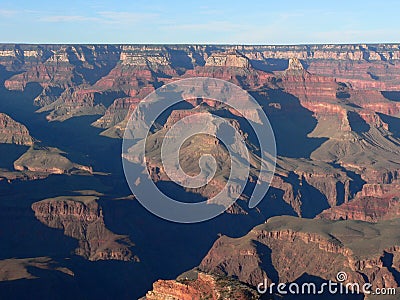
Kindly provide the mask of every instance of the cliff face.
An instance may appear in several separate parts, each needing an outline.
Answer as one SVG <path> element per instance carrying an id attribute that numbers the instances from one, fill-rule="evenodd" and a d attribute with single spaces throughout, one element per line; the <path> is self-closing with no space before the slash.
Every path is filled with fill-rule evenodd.
<path id="1" fill-rule="evenodd" d="M 196 66 L 192 69 L 187 70 L 183 77 L 209 77 L 216 78 L 228 81 L 248 89 L 254 89 L 259 88 L 263 85 L 268 85 L 273 77 L 270 73 L 255 69 L 248 57 L 235 50 L 236 51 L 217 52 L 210 55 L 206 60 L 204 65 Z"/>
<path id="2" fill-rule="evenodd" d="M 114 101 L 108 108 L 103 116 L 92 124 L 93 126 L 101 128 L 109 128 L 123 121 L 127 116 L 129 111 L 134 109 L 141 100 L 140 98 L 132 97 L 127 97 L 123 98 L 119 98 Z"/>
<path id="3" fill-rule="evenodd" d="M 238 52 L 230 52 L 226 53 L 219 53 L 213 54 L 209 57 L 207 59 L 204 66 L 208 67 L 212 66 L 217 67 L 229 67 L 244 68 L 248 68 L 250 67 L 250 63 L 248 58 Z"/>
<path id="4" fill-rule="evenodd" d="M 291 217 L 273 217 L 266 224 L 258 226 L 245 236 L 237 239 L 222 237 L 218 240 L 200 264 L 200 269 L 207 272 L 231 276 L 236 276 L 241 281 L 255 286 L 267 277 L 269 282 L 293 282 L 305 273 L 325 279 L 335 281 L 337 272 L 344 271 L 348 276 L 347 282 L 357 282 L 361 284 L 369 282 L 375 287 L 397 287 L 396 274 L 391 272 L 392 268 L 398 270 L 400 266 L 395 259 L 393 265 L 388 265 L 384 258 L 389 254 L 395 257 L 399 256 L 399 241 L 392 235 L 395 225 L 391 223 L 384 223 L 374 226 L 366 224 L 346 222 L 333 223 L 324 221 L 299 219 Z M 375 243 L 373 247 L 364 247 L 363 243 L 369 243 L 366 239 Z M 366 232 L 374 228 L 382 230 L 378 233 Z M 356 230 L 362 230 L 356 234 Z"/>
<path id="5" fill-rule="evenodd" d="M 28 129 L 23 125 L 17 122 L 7 115 L 3 113 L 0 113 L 0 143 L 12 144 L 29 146 L 33 145 L 33 139 L 30 135 Z"/>
<path id="6" fill-rule="evenodd" d="M 79 246 L 75 251 L 75 253 L 85 258 L 93 261 L 100 260 L 115 260 L 130 261 L 137 260 L 130 249 L 133 245 L 127 237 L 114 234 L 106 228 L 103 217 L 102 210 L 97 203 L 98 198 L 93 196 L 76 196 L 74 197 L 59 197 L 40 201 L 32 204 L 32 209 L 35 213 L 35 217 L 44 224 L 50 227 L 64 230 L 64 234 L 78 240 Z"/>
<path id="7" fill-rule="evenodd" d="M 23 90 L 28 83 L 35 82 L 40 84 L 44 87 L 56 87 L 65 88 L 86 82 L 93 82 L 113 66 L 119 59 L 119 49 L 113 46 L 103 45 L 105 46 L 90 45 L 86 46 L 80 45 L 50 45 L 46 46 L 32 45 L 2 45 L 0 51 L 0 63 L 9 69 L 19 71 L 26 71 L 5 81 L 6 88 L 16 90 Z"/>
<path id="8" fill-rule="evenodd" d="M 351 200 L 362 185 L 357 176 L 350 174 L 344 170 L 339 169 L 329 164 L 324 162 L 305 159 L 294 159 L 279 157 L 277 161 L 277 166 L 274 178 L 271 183 L 271 187 L 282 192 L 282 197 L 285 202 L 290 205 L 299 216 L 308 217 L 314 217 L 320 209 L 324 209 L 341 205 Z"/>
<path id="9" fill-rule="evenodd" d="M 398 83 L 400 79 L 400 70 L 398 62 L 400 58 L 398 45 L 383 45 L 332 45 L 288 46 L 191 46 L 119 45 L 113 46 L 101 45 L 0 45 L 0 63 L 8 70 L 21 72 L 5 81 L 5 86 L 9 89 L 23 90 L 28 83 L 38 82 L 45 90 L 35 101 L 36 105 L 45 106 L 59 99 L 57 106 L 47 107 L 47 111 L 56 111 L 49 118 L 63 120 L 72 116 L 86 114 L 105 114 L 112 101 L 100 101 L 100 106 L 87 104 L 93 96 L 93 91 L 101 94 L 112 91 L 124 96 L 143 98 L 155 88 L 162 84 L 181 77 L 206 76 L 224 79 L 251 89 L 270 86 L 275 77 L 272 73 L 279 74 L 281 65 L 287 63 L 289 67 L 283 79 L 285 89 L 306 100 L 313 99 L 320 101 L 326 98 L 334 98 L 338 87 L 336 83 L 346 82 L 355 90 L 380 91 L 398 90 Z M 383 99 L 380 104 L 370 102 L 369 107 L 385 106 L 394 106 Z M 87 95 L 72 95 L 67 89 L 84 90 L 89 85 L 88 91 L 79 92 Z M 68 93 L 61 98 L 59 89 Z M 86 107 L 83 111 L 80 106 Z"/>
<path id="10" fill-rule="evenodd" d="M 5 81 L 5 87 L 11 90 L 22 90 L 30 83 L 38 83 L 43 89 L 33 102 L 40 107 L 39 112 L 46 112 L 48 121 L 63 121 L 75 116 L 99 115 L 99 119 L 91 125 L 105 129 L 102 135 L 121 139 L 129 116 L 139 102 L 161 85 L 183 78 L 198 76 L 206 76 L 228 80 L 251 92 L 265 109 L 277 134 L 278 149 L 282 165 L 272 185 L 299 216 L 312 217 L 327 209 L 345 203 L 344 209 L 351 206 L 350 202 L 361 189 L 363 184 L 395 184 L 400 167 L 400 158 L 398 152 L 398 125 L 396 119 L 400 111 L 400 104 L 398 95 L 400 79 L 400 45 L 379 44 L 374 45 L 243 46 L 215 45 L 48 45 L 0 45 L 0 65 L 15 74 Z M 337 218 L 356 218 L 355 214 L 339 212 Z M 384 210 L 392 205 L 388 199 L 379 209 Z M 17 169 L 30 169 L 26 166 L 15 164 Z M 55 172 L 70 172 L 56 166 Z M 314 149 L 299 150 L 315 143 Z M 358 204 L 359 209 L 367 208 L 370 204 Z M 157 174 L 159 180 L 168 180 L 161 174 Z M 381 212 L 387 217 L 391 214 Z M 212 191 L 204 194 L 211 195 Z"/>
<path id="11" fill-rule="evenodd" d="M 38 110 L 39 113 L 44 112 L 50 112 L 46 118 L 50 121 L 63 121 L 73 117 L 85 115 L 100 115 L 105 113 L 108 105 L 116 98 L 125 94 L 109 91 L 107 92 L 84 86 L 73 88 L 68 88 L 64 91 L 61 94 L 55 101 L 51 101 Z M 41 102 L 44 99 L 40 99 Z"/>
<path id="12" fill-rule="evenodd" d="M 385 93 L 377 92 L 374 87 L 368 85 L 359 90 L 350 83 L 340 82 L 333 76 L 313 74 L 303 68 L 299 60 L 290 60 L 289 67 L 282 74 L 282 85 L 285 90 L 299 99 L 301 106 L 312 112 L 318 124 L 306 135 L 310 138 L 328 138 L 322 144 L 311 153 L 310 157 L 314 163 L 323 162 L 341 166 L 343 171 L 349 174 L 354 173 L 348 181 L 341 181 L 336 187 L 336 195 L 334 181 L 330 185 L 330 193 L 322 192 L 328 196 L 330 206 L 345 203 L 341 206 L 326 211 L 322 215 L 328 218 L 358 219 L 372 221 L 396 217 L 396 213 L 391 213 L 394 204 L 393 199 L 396 195 L 395 188 L 400 161 L 397 138 L 391 132 L 394 128 L 390 115 L 397 116 L 398 103 L 384 97 Z M 367 185 L 393 185 L 392 194 L 384 197 L 372 189 L 370 194 L 362 199 L 362 192 L 353 200 L 354 196 L 361 190 L 362 181 Z M 321 191 L 321 186 L 329 187 L 330 180 L 326 170 L 321 172 L 321 178 L 326 178 L 319 187 L 307 180 L 312 185 Z M 357 188 L 349 192 L 349 186 L 355 183 L 354 177 L 360 176 Z M 289 187 L 289 192 L 284 194 L 293 200 L 297 194 L 291 196 Z M 339 193 L 339 185 L 345 189 Z M 374 205 L 371 197 L 376 197 Z M 305 173 L 304 178 L 310 178 Z M 338 201 L 341 194 L 342 200 Z M 387 186 L 386 190 L 391 188 Z"/>
<path id="13" fill-rule="evenodd" d="M 398 197 L 399 184 L 365 184 L 362 189 L 351 202 L 335 207 L 328 209 L 319 214 L 318 218 L 334 220 L 345 220 L 349 219 L 354 220 L 358 220 L 370 222 L 377 222 L 383 220 L 387 220 L 399 218 L 400 214 L 400 201 Z"/>

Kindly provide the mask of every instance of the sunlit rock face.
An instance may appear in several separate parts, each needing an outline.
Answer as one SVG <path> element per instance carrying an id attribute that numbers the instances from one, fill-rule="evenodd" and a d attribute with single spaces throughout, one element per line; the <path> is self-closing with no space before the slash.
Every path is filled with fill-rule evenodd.
<path id="1" fill-rule="evenodd" d="M 3 113 L 0 113 L 0 143 L 7 144 L 12 144 L 29 146 L 33 145 L 33 139 L 30 134 L 27 128 L 22 124 L 17 122 L 7 115 Z"/>

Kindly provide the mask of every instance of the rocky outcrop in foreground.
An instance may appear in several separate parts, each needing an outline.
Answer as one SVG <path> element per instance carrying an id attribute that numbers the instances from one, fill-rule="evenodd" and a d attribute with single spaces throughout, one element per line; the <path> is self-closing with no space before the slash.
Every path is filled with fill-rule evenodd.
<path id="1" fill-rule="evenodd" d="M 178 280 L 159 280 L 153 284 L 153 290 L 149 291 L 141 300 L 199 300 L 203 299 L 218 300 L 255 300 L 260 298 L 256 290 L 231 278 L 207 274 L 202 272 L 194 271 L 189 271 L 178 277 Z"/>

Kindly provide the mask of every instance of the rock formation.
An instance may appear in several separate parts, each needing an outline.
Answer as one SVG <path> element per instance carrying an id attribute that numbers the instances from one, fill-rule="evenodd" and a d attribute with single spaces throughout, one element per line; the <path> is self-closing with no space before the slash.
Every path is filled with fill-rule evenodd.
<path id="1" fill-rule="evenodd" d="M 207 67 L 213 66 L 216 67 L 228 67 L 245 68 L 249 68 L 251 64 L 250 63 L 248 58 L 240 53 L 236 51 L 232 51 L 234 52 L 220 53 L 216 53 L 207 58 L 205 65 Z"/>
<path id="2" fill-rule="evenodd" d="M 85 166 L 71 162 L 69 159 L 63 156 L 63 152 L 58 149 L 54 148 L 45 147 L 33 146 L 17 160 L 14 162 L 14 166 L 15 170 L 20 171 L 28 171 L 37 173 L 56 174 L 66 174 L 77 173 L 82 172 L 90 174 L 92 173 L 92 168 L 88 166 Z"/>
<path id="3" fill-rule="evenodd" d="M 300 278 L 304 273 L 324 279 L 334 281 L 338 272 L 346 272 L 348 276 L 346 282 L 357 282 L 361 284 L 369 282 L 375 287 L 397 287 L 396 277 L 399 267 L 397 260 L 400 254 L 399 241 L 393 234 L 398 221 L 393 223 L 389 222 L 376 224 L 342 221 L 337 222 L 300 219 L 292 217 L 275 217 L 268 220 L 265 224 L 257 226 L 248 234 L 241 238 L 235 239 L 224 237 L 219 238 L 199 266 L 202 271 L 228 276 L 236 276 L 240 281 L 256 286 L 266 278 L 270 282 L 293 282 Z M 385 264 L 385 256 L 389 254 L 395 257 L 393 266 Z M 370 244 L 367 248 L 365 244 Z"/>
<path id="4" fill-rule="evenodd" d="M 33 145 L 33 139 L 30 135 L 28 129 L 23 125 L 17 122 L 7 115 L 3 113 L 0 113 L 0 143 L 12 144 L 29 146 Z"/>
<path id="5" fill-rule="evenodd" d="M 50 227 L 64 230 L 64 234 L 72 237 L 78 240 L 79 246 L 75 251 L 75 253 L 85 258 L 93 261 L 100 260 L 112 260 L 133 261 L 139 259 L 130 251 L 133 244 L 127 237 L 115 234 L 108 230 L 105 225 L 101 207 L 97 203 L 98 197 L 92 196 L 77 196 L 65 197 L 61 196 L 56 198 L 46 199 L 32 204 L 32 209 L 35 213 L 35 217 L 44 224 Z"/>
<path id="6" fill-rule="evenodd" d="M 365 184 L 360 192 L 355 197 L 352 201 L 339 206 L 328 209 L 319 214 L 319 218 L 334 220 L 358 220 L 370 222 L 377 222 L 383 220 L 395 219 L 400 217 L 400 201 L 398 195 L 399 184 Z"/>
<path id="7" fill-rule="evenodd" d="M 236 300 L 253 300 L 260 299 L 260 296 L 255 289 L 253 289 L 231 278 L 227 278 L 220 276 L 212 275 L 197 271 L 190 271 L 179 276 L 177 280 L 159 280 L 153 284 L 153 290 L 149 291 L 141 300 L 196 300 L 204 299 L 221 300 L 235 299 Z"/>

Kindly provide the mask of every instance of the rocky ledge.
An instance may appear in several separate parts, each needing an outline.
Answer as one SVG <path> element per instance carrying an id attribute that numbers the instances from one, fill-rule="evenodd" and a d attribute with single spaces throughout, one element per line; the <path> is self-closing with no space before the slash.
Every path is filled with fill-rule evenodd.
<path id="1" fill-rule="evenodd" d="M 208 274 L 192 270 L 181 275 L 175 280 L 159 280 L 153 284 L 153 290 L 147 292 L 146 296 L 139 300 L 199 300 L 203 299 L 222 300 L 227 300 L 231 299 L 240 300 L 255 300 L 260 298 L 256 290 L 231 278 Z"/>

